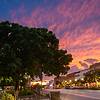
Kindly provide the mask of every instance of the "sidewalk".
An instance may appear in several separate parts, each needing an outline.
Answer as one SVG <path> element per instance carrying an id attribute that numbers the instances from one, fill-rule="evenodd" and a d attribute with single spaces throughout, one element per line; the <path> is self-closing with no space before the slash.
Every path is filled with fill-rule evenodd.
<path id="1" fill-rule="evenodd" d="M 49 92 L 50 93 L 52 91 L 60 91 L 61 96 L 60 94 L 61 100 L 74 100 L 74 98 L 74 97 L 77 98 L 84 98 L 81 100 L 84 100 L 85 97 L 86 99 L 87 100 L 100 100 L 100 90 L 80 90 L 66 89 L 48 89 L 44 91 L 48 93 Z M 75 100 L 79 100 L 81 99 L 75 99 Z M 69 98 L 73 98 L 73 99 L 71 99 Z"/>
<path id="2" fill-rule="evenodd" d="M 62 89 L 59 91 L 63 94 L 67 94 L 79 96 L 84 96 L 90 98 L 92 98 L 100 100 L 100 90 L 72 90 Z"/>

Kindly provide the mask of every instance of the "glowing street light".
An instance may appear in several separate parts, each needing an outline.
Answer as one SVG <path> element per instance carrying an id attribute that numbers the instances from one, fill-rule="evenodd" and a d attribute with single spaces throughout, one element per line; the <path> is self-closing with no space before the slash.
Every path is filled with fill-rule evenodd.
<path id="1" fill-rule="evenodd" d="M 77 81 L 77 79 L 74 80 Z"/>
<path id="2" fill-rule="evenodd" d="M 81 78 L 82 82 L 84 79 L 85 78 Z"/>
<path id="3" fill-rule="evenodd" d="M 72 82 L 72 80 L 69 80 L 69 82 Z"/>

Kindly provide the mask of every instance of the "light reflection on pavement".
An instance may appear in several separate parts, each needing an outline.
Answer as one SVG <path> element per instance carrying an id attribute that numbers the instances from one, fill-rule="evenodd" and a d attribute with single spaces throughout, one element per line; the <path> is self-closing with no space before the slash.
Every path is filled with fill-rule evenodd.
<path id="1" fill-rule="evenodd" d="M 100 90 L 74 90 L 64 89 L 59 90 L 62 92 L 60 93 L 66 93 L 64 94 L 68 93 L 66 94 L 72 94 L 86 97 L 99 99 L 100 100 Z"/>
<path id="2" fill-rule="evenodd" d="M 75 95 L 67 94 L 61 94 L 61 100 L 100 100 L 100 99 L 93 98 L 89 98 L 84 96 Z"/>
<path id="3" fill-rule="evenodd" d="M 70 89 L 49 89 L 46 91 L 60 91 L 61 95 L 61 100 L 100 100 L 100 90 L 84 90 Z"/>

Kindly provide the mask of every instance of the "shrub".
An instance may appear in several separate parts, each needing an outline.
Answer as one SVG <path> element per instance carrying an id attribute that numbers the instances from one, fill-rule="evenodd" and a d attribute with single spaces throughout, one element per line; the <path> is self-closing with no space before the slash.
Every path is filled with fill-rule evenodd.
<path id="1" fill-rule="evenodd" d="M 2 96 L 2 99 L 0 100 L 15 100 L 14 96 L 11 94 L 4 92 Z"/>
<path id="2" fill-rule="evenodd" d="M 35 93 L 30 89 L 24 89 L 19 92 L 19 96 L 23 96 L 32 95 Z"/>
<path id="3" fill-rule="evenodd" d="M 92 87 L 88 89 L 95 90 L 100 90 L 100 88 L 98 87 Z"/>
<path id="4" fill-rule="evenodd" d="M 15 91 L 14 90 L 10 90 L 5 92 L 9 93 L 7 94 L 12 94 L 14 97 Z"/>

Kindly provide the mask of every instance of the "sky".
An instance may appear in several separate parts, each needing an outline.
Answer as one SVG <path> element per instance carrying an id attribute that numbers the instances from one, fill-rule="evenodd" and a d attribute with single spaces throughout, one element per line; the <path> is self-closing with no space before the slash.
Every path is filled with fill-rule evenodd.
<path id="1" fill-rule="evenodd" d="M 31 27 L 45 27 L 54 32 L 59 40 L 59 48 L 61 49 L 65 49 L 69 52 L 67 53 L 71 53 L 73 57 L 73 62 L 69 65 L 71 66 L 71 70 L 69 71 L 76 71 L 78 70 L 87 68 L 92 64 L 100 61 L 100 0 L 0 0 L 0 21 L 10 20 L 8 21 L 19 23 L 19 24 Z"/>

